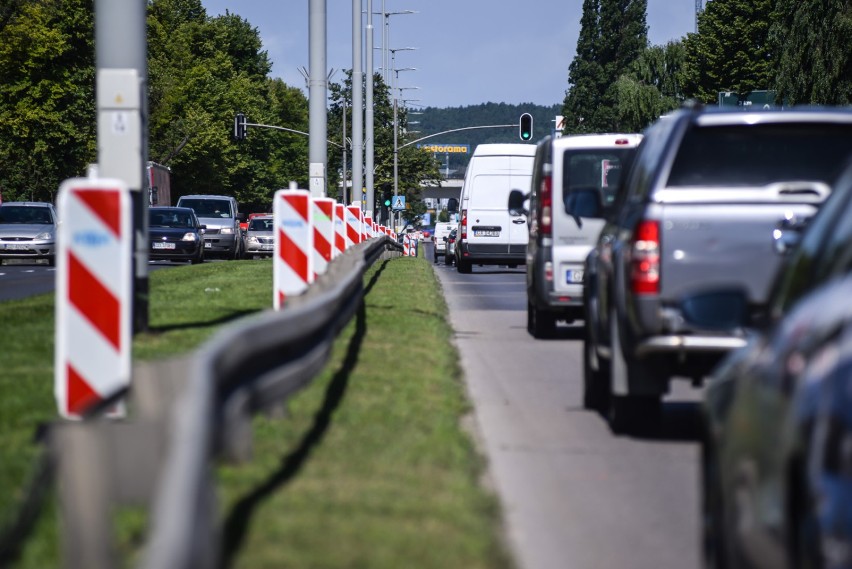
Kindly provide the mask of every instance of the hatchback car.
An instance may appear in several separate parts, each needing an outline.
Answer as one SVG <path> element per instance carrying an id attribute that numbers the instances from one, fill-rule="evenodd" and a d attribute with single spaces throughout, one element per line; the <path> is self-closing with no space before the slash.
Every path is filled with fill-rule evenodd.
<path id="1" fill-rule="evenodd" d="M 45 202 L 3 202 L 0 206 L 0 264 L 9 259 L 29 259 L 33 260 L 44 259 L 51 266 L 55 265 L 57 214 L 53 204 Z"/>
<path id="2" fill-rule="evenodd" d="M 204 236 L 205 226 L 200 223 L 192 208 L 185 207 L 149 207 L 149 260 L 190 261 L 193 265 L 203 262 L 205 257 Z"/>
<path id="3" fill-rule="evenodd" d="M 704 431 L 702 468 L 704 549 L 708 567 L 806 567 L 837 568 L 852 566 L 852 302 L 852 165 L 850 165 L 786 259 L 772 291 L 768 312 L 745 347 L 729 354 L 711 376 L 703 403 Z M 749 325 L 746 292 L 719 288 L 685 298 L 683 305 L 686 318 L 709 329 Z"/>
<path id="4" fill-rule="evenodd" d="M 257 216 L 251 219 L 244 237 L 244 247 L 245 255 L 251 258 L 256 258 L 259 256 L 266 256 L 271 257 L 274 249 L 274 221 L 271 215 L 265 216 Z"/>

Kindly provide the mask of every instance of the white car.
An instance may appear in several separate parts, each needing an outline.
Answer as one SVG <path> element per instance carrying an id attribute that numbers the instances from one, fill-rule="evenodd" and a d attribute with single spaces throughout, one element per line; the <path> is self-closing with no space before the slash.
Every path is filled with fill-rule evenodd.
<path id="1" fill-rule="evenodd" d="M 447 252 L 447 243 L 445 238 L 448 237 L 452 230 L 457 227 L 457 223 L 451 222 L 438 222 L 435 227 L 432 239 L 434 247 L 434 262 L 438 264 L 438 258 L 443 255 L 446 259 L 446 254 L 452 254 L 452 251 Z"/>

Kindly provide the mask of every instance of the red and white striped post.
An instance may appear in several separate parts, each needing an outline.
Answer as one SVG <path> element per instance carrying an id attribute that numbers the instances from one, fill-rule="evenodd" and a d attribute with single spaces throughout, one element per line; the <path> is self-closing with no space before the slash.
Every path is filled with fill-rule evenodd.
<path id="1" fill-rule="evenodd" d="M 350 205 L 346 207 L 346 220 L 347 242 L 347 247 L 361 243 L 362 239 L 362 211 L 359 205 Z"/>
<path id="2" fill-rule="evenodd" d="M 335 253 L 335 257 L 343 253 L 347 249 L 346 228 L 345 214 L 346 215 L 345 205 L 340 203 L 335 203 L 335 210 L 334 224 L 335 232 Z"/>
<path id="3" fill-rule="evenodd" d="M 335 228 L 334 221 L 335 200 L 330 198 L 312 198 L 312 209 L 314 232 L 314 272 L 315 276 L 324 274 L 334 255 Z"/>
<path id="4" fill-rule="evenodd" d="M 275 194 L 273 205 L 274 224 L 273 285 L 273 305 L 276 310 L 281 309 L 287 297 L 303 293 L 314 279 L 313 230 L 311 211 L 311 193 L 306 190 L 278 190 Z"/>
<path id="5" fill-rule="evenodd" d="M 374 230 L 372 217 L 368 215 L 365 215 L 364 220 L 364 225 L 365 239 L 369 239 L 375 237 L 375 232 Z"/>
<path id="6" fill-rule="evenodd" d="M 78 418 L 93 405 L 115 394 L 130 384 L 131 374 L 132 307 L 132 287 L 133 283 L 131 197 L 125 182 L 115 179 L 78 178 L 66 180 L 60 185 L 58 197 L 59 216 L 56 290 L 55 365 L 55 395 L 59 412 L 65 418 Z M 115 416 L 124 414 L 123 406 L 118 405 L 109 414 Z"/>

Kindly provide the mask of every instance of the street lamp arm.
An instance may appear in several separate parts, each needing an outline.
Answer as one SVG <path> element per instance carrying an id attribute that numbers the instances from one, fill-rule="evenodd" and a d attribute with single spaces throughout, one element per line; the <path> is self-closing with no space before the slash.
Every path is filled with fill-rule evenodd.
<path id="1" fill-rule="evenodd" d="M 410 145 L 427 139 L 446 134 L 461 131 L 477 129 L 494 128 L 504 128 L 517 127 L 517 124 L 510 124 L 508 125 L 490 125 L 466 127 L 448 130 L 425 136 L 401 145 L 399 148 L 403 148 Z"/>
<path id="2" fill-rule="evenodd" d="M 310 136 L 309 133 L 301 131 L 279 126 L 262 124 L 254 123 L 246 123 L 247 128 L 249 126 L 263 128 L 267 128 L 285 131 L 293 133 L 301 134 L 306 136 Z M 342 145 L 330 140 L 327 140 L 327 143 L 334 145 L 343 149 Z"/>

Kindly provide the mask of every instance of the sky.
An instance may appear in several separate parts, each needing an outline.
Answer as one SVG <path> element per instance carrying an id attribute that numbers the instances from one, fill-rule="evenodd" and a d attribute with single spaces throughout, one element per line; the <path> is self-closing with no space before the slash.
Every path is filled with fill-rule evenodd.
<path id="1" fill-rule="evenodd" d="M 415 11 L 411 14 L 393 14 L 387 17 L 389 38 L 387 47 L 396 51 L 393 68 L 416 68 L 396 73 L 401 93 L 409 107 L 461 107 L 489 102 L 514 104 L 561 105 L 568 87 L 568 68 L 575 54 L 583 0 L 372 0 L 372 11 L 381 13 L 383 2 L 386 12 Z M 307 91 L 301 70 L 309 67 L 308 0 L 201 0 L 209 16 L 223 15 L 226 10 L 241 17 L 258 30 L 272 64 L 272 76 Z M 327 0 L 327 62 L 332 82 L 342 82 L 343 70 L 352 68 L 352 20 L 353 4 L 351 0 Z M 664 44 L 694 31 L 694 0 L 648 0 L 647 22 L 649 39 L 652 44 Z M 374 22 L 374 67 L 382 67 L 382 15 L 376 15 Z M 363 10 L 367 8 L 367 0 L 362 0 Z"/>

